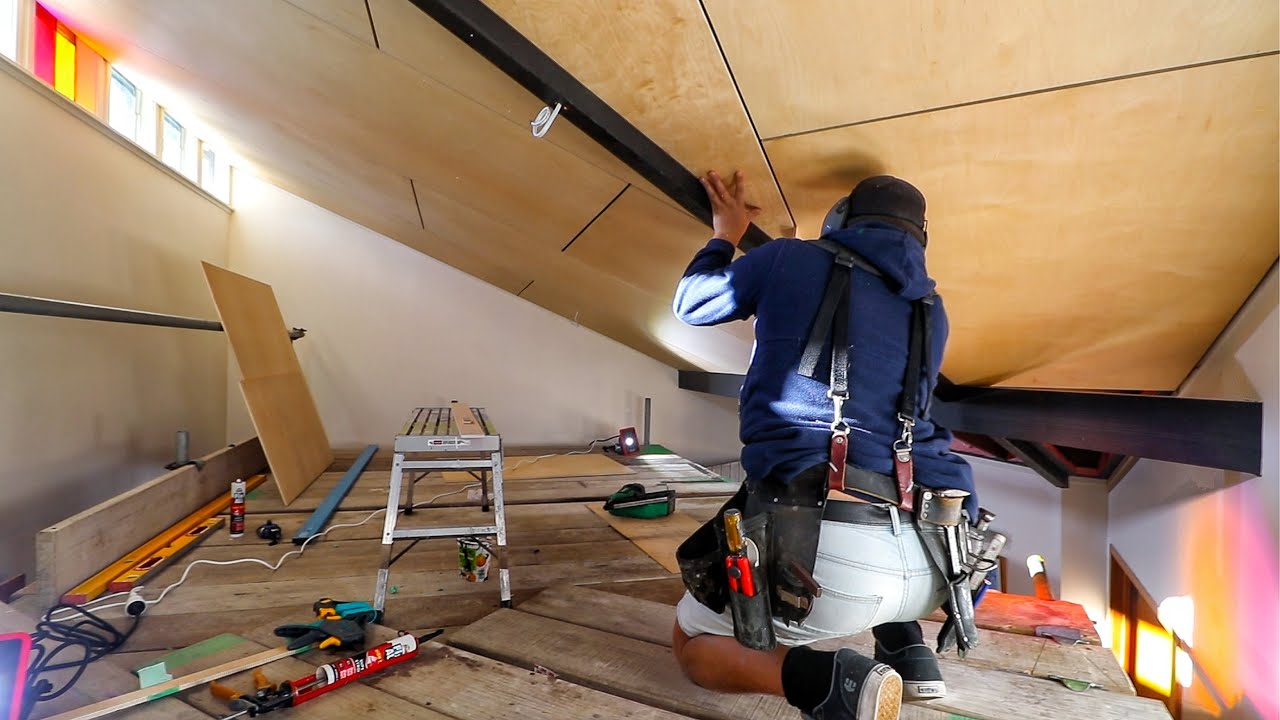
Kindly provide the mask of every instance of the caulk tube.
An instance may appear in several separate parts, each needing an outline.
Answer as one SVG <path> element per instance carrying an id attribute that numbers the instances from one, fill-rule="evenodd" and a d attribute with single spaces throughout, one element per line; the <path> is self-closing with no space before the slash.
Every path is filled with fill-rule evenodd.
<path id="1" fill-rule="evenodd" d="M 246 485 L 243 479 L 237 479 L 231 483 L 230 522 L 230 537 L 238 538 L 243 536 L 245 527 L 245 509 Z"/>
<path id="2" fill-rule="evenodd" d="M 371 649 L 362 654 L 320 666 L 316 671 L 315 677 L 327 686 L 340 682 L 344 683 L 376 672 L 384 667 L 398 663 L 415 655 L 418 649 L 418 642 L 414 636 L 407 634 L 399 636 L 388 642 Z"/>

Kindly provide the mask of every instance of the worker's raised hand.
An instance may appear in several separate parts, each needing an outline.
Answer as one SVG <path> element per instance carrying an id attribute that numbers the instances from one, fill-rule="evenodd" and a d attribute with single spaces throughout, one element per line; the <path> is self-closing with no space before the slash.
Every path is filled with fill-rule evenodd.
<path id="1" fill-rule="evenodd" d="M 714 237 L 726 240 L 736 246 L 745 234 L 752 220 L 760 214 L 761 209 L 746 202 L 746 181 L 742 172 L 737 170 L 734 174 L 731 188 L 726 186 L 717 172 L 711 170 L 706 176 L 699 178 L 712 204 Z"/>

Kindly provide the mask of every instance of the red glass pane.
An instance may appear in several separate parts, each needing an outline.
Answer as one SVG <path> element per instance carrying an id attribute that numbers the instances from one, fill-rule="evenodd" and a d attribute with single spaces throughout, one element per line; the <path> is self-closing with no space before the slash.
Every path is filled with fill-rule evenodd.
<path id="1" fill-rule="evenodd" d="M 57 20 L 46 8 L 37 3 L 35 17 L 34 69 L 36 75 L 50 85 L 54 85 L 55 75 L 55 62 L 57 27 Z"/>

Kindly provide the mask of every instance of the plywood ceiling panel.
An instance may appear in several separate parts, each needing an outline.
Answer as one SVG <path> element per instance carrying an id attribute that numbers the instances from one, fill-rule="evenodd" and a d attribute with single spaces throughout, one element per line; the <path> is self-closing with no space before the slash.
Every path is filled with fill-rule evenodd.
<path id="1" fill-rule="evenodd" d="M 291 4 L 338 28 L 365 43 L 374 46 L 378 45 L 370 18 L 370 13 L 365 0 L 285 0 Z"/>
<path id="2" fill-rule="evenodd" d="M 1277 257 L 1280 182 L 1277 177 L 1280 77 L 1277 56 L 1268 56 L 999 101 L 771 141 L 765 145 L 804 231 L 813 232 L 831 203 L 859 178 L 844 164 L 851 151 L 882 161 L 887 170 L 916 182 L 930 200 L 930 263 L 950 310 L 953 331 L 944 370 L 954 382 L 1073 388 L 1170 390 L 1177 386 Z"/>
<path id="3" fill-rule="evenodd" d="M 1024 2 L 1013 0 L 933 3 L 866 0 L 806 0 L 800 3 L 771 0 L 705 0 L 706 8 L 761 137 L 767 138 L 1037 90 L 1277 50 L 1279 5 L 1273 0 L 1078 0 L 1074 2 Z"/>
<path id="4" fill-rule="evenodd" d="M 497 113 L 522 128 L 527 128 L 545 104 L 455 36 L 406 0 L 369 0 L 368 7 L 377 29 L 380 48 L 417 71 L 432 78 Z M 678 207 L 658 189 L 571 123 L 559 119 L 541 141 L 553 143 L 609 174 L 642 189 L 659 200 Z"/>
<path id="5" fill-rule="evenodd" d="M 646 292 L 598 272 L 570 257 L 563 255 L 538 265 L 536 279 L 520 296 L 576 323 L 619 341 L 674 367 L 725 372 L 744 372 L 750 356 L 751 343 L 720 327 L 698 328 L 684 325 L 672 314 L 670 293 L 660 295 Z"/>
<path id="6" fill-rule="evenodd" d="M 640 192 L 628 189 L 569 246 L 565 253 L 594 269 L 651 293 L 670 297 L 693 255 L 708 241 L 712 232 L 699 222 Z"/>
<path id="7" fill-rule="evenodd" d="M 157 0 L 122 0 L 102 4 L 85 0 L 58 0 L 100 36 L 129 37 L 129 47 L 138 46 L 171 63 L 191 70 L 203 83 L 194 92 L 213 92 L 217 102 L 275 127 L 279 134 L 292 134 L 339 158 L 350 157 L 416 180 L 453 201 L 473 207 L 525 232 L 530 242 L 562 247 L 625 184 L 552 144 L 535 142 L 526 130 L 283 0 L 237 0 L 233 2 L 178 5 Z M 232 126 L 224 134 L 236 138 L 239 129 Z"/>
<path id="8" fill-rule="evenodd" d="M 790 235 L 794 223 L 773 177 L 754 130 L 698 0 L 649 0 L 640 3 L 627 0 L 542 0 L 533 3 L 516 0 L 484 0 L 495 11 L 670 154 L 694 172 L 744 170 L 753 183 L 751 200 L 765 210 L 757 224 L 774 235 Z"/>

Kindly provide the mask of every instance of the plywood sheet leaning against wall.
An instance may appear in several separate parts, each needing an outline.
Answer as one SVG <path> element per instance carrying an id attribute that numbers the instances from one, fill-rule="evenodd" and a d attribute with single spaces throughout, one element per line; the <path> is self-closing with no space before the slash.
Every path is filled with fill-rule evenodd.
<path id="1" fill-rule="evenodd" d="M 179 468 L 40 531 L 36 539 L 36 579 L 41 607 L 49 607 L 63 593 L 221 494 L 227 494 L 231 480 L 248 476 L 263 469 L 268 462 L 257 437 L 228 448 L 224 448 L 202 458 L 203 468 L 190 465 Z"/>
<path id="2" fill-rule="evenodd" d="M 283 502 L 287 505 L 306 489 L 333 460 L 329 442 L 291 342 L 271 286 L 207 263 L 202 263 L 218 313 L 242 373 L 241 387 L 250 416 L 260 439 Z"/>

